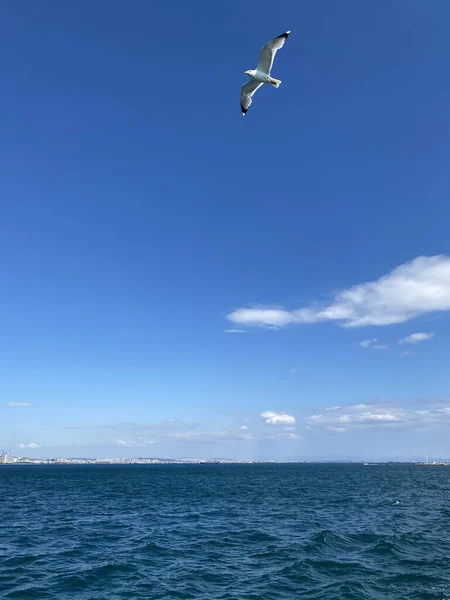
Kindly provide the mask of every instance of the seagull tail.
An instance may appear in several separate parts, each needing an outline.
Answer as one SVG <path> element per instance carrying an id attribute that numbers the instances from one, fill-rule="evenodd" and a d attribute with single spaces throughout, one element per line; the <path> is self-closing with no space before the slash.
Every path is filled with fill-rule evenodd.
<path id="1" fill-rule="evenodd" d="M 270 78 L 270 84 L 277 88 L 281 85 L 282 81 L 281 80 L 273 79 L 275 78 Z"/>

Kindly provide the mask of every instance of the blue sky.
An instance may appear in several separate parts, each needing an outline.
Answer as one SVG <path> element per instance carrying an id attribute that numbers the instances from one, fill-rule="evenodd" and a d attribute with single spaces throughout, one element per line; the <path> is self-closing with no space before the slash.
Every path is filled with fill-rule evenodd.
<path id="1" fill-rule="evenodd" d="M 38 456 L 185 456 L 263 458 L 384 458 L 450 454 L 450 411 L 448 353 L 450 297 L 449 108 L 450 5 L 446 0 L 346 1 L 226 2 L 158 2 L 102 0 L 71 3 L 4 0 L 0 7 L 0 34 L 3 50 L 1 113 L 0 229 L 2 309 L 0 316 L 0 445 L 14 454 Z M 272 76 L 284 81 L 280 89 L 260 89 L 245 119 L 239 113 L 239 92 L 247 70 L 256 67 L 260 47 L 287 28 L 293 32 L 276 58 Z"/>

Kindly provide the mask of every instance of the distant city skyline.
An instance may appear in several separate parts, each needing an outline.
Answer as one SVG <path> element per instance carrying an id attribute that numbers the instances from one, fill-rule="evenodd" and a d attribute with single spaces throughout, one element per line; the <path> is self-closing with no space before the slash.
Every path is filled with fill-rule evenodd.
<path id="1" fill-rule="evenodd" d="M 362 464 L 366 465 L 403 463 L 416 464 L 431 466 L 450 466 L 450 459 L 442 457 L 432 458 L 416 458 L 404 459 L 396 458 L 381 460 L 341 459 L 296 459 L 275 460 L 265 459 L 242 459 L 187 457 L 170 458 L 158 457 L 143 457 L 123 458 L 115 457 L 99 458 L 77 457 L 43 457 L 39 458 L 5 455 L 1 455 L 0 464 L 17 465 L 15 466 L 28 465 L 93 465 L 97 464 L 110 465 L 132 464 L 143 465 L 174 464 L 329 464 L 333 463 L 348 464 Z"/>
<path id="2" fill-rule="evenodd" d="M 288 0 L 275 6 L 267 1 L 178 3 L 99 1 L 81 9 L 77 2 L 0 2 L 0 35 L 7 60 L 2 72 L 0 153 L 2 158 L 0 241 L 2 297 L 0 317 L 0 447 L 13 456 L 131 458 L 141 455 L 223 457 L 245 460 L 377 460 L 450 456 L 450 258 L 449 107 L 450 5 L 449 0 L 345 3 Z M 276 77 L 284 82 L 277 91 L 264 86 L 244 120 L 239 107 L 240 89 L 263 44 L 287 29 L 292 33 L 276 60 Z"/>

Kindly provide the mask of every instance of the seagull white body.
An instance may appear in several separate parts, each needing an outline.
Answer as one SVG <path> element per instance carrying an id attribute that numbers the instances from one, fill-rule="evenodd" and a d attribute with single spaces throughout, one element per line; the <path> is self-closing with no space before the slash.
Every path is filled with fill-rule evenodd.
<path id="1" fill-rule="evenodd" d="M 275 85 L 281 83 L 279 80 L 274 79 L 268 74 L 258 70 L 259 69 L 254 69 L 256 70 L 249 70 L 245 72 L 250 78 L 262 83 L 269 83 L 273 85 Z"/>
<path id="2" fill-rule="evenodd" d="M 261 49 L 259 63 L 256 69 L 244 71 L 251 78 L 248 82 L 242 86 L 240 100 L 242 115 L 245 116 L 252 102 L 252 97 L 259 88 L 266 83 L 278 88 L 282 82 L 271 77 L 271 71 L 276 53 L 284 44 L 287 38 L 290 34 L 290 30 L 273 39 Z"/>

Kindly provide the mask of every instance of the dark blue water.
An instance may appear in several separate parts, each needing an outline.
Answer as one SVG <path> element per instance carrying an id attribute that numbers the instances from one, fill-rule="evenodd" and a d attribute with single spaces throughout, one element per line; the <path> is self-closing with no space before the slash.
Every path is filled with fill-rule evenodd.
<path id="1" fill-rule="evenodd" d="M 416 599 L 439 600 L 450 597 L 450 468 L 402 466 L 309 465 L 205 465 L 131 466 L 5 466 L 0 468 L 0 598 L 52 600 L 147 599 L 310 599 L 325 600 Z"/>

